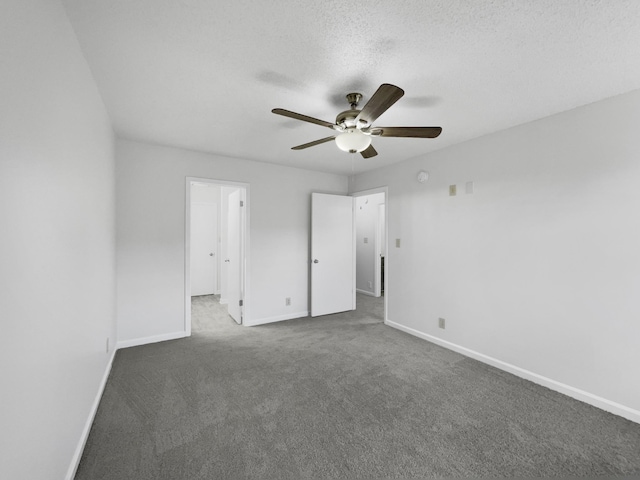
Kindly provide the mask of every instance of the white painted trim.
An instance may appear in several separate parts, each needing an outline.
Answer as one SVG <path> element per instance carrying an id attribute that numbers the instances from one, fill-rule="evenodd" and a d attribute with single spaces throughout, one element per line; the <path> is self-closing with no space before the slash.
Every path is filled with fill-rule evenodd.
<path id="1" fill-rule="evenodd" d="M 190 267 L 191 253 L 190 245 L 191 227 L 191 188 L 193 180 L 189 177 L 187 177 L 185 191 L 186 189 L 185 208 L 185 227 L 184 238 L 185 242 L 184 269 L 184 307 L 185 311 L 184 322 L 184 328 L 185 336 L 191 336 L 191 330 L 191 271 Z"/>
<path id="2" fill-rule="evenodd" d="M 606 411 L 620 416 L 636 423 L 640 423 L 640 411 L 631 408 L 615 402 L 532 372 L 494 358 L 422 332 L 387 319 L 384 323 L 389 326 L 456 352 L 515 375 L 519 377 L 545 387 Z"/>
<path id="3" fill-rule="evenodd" d="M 294 319 L 299 318 L 308 317 L 309 313 L 310 312 L 305 311 L 289 314 L 283 315 L 258 319 L 250 321 L 246 321 L 242 324 L 245 326 L 257 326 L 276 322 Z"/>
<path id="4" fill-rule="evenodd" d="M 356 192 L 352 192 L 350 195 L 354 197 L 367 196 L 372 195 L 378 193 L 385 193 L 385 197 L 389 196 L 388 195 L 388 187 L 386 186 L 379 186 L 381 187 L 377 187 L 361 191 Z"/>
<path id="5" fill-rule="evenodd" d="M 79 441 L 71 461 L 69 468 L 65 477 L 66 480 L 73 480 L 77 471 L 85 446 L 89 436 L 94 419 L 96 414 L 110 373 L 117 348 L 117 347 L 112 351 L 99 386 Z"/>
<path id="6" fill-rule="evenodd" d="M 128 340 L 118 341 L 117 345 L 117 349 L 126 348 L 143 345 L 165 341 L 183 338 L 190 336 L 183 331 L 178 331 L 180 332 L 175 332 L 146 337 L 132 339 Z"/>
<path id="7" fill-rule="evenodd" d="M 375 297 L 376 297 L 375 293 L 370 291 L 359 289 L 357 287 L 356 292 L 359 293 L 370 296 Z"/>
<path id="8" fill-rule="evenodd" d="M 357 306 L 356 293 L 356 284 L 357 280 L 356 276 L 357 262 L 357 256 L 356 223 L 356 203 L 355 198 L 351 197 L 352 207 L 352 272 L 352 289 L 353 293 L 352 304 L 352 310 L 356 310 Z"/>

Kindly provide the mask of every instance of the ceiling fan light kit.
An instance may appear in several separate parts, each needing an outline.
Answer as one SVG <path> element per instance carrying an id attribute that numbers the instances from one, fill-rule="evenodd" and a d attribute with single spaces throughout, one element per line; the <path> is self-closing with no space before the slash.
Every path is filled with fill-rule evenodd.
<path id="1" fill-rule="evenodd" d="M 363 133 L 359 130 L 355 128 L 348 128 L 345 132 L 341 133 L 335 137 L 335 142 L 340 150 L 351 153 L 359 153 L 367 149 L 371 143 L 371 137 Z"/>
<path id="2" fill-rule="evenodd" d="M 335 124 L 280 108 L 273 109 L 272 113 L 330 128 L 340 133 L 336 135 L 293 147 L 292 150 L 300 150 L 334 140 L 340 150 L 351 153 L 359 153 L 365 158 L 369 158 L 378 154 L 371 143 L 371 136 L 422 138 L 436 138 L 442 131 L 442 127 L 372 127 L 373 122 L 404 95 L 404 91 L 398 87 L 390 84 L 382 84 L 361 110 L 356 109 L 362 97 L 361 93 L 348 93 L 346 98 L 352 108 L 337 114 Z"/>

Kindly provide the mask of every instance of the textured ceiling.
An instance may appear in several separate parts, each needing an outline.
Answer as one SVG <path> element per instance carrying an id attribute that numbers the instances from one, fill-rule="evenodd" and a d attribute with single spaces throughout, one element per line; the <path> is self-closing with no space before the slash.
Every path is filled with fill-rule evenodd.
<path id="1" fill-rule="evenodd" d="M 640 0 L 475 0 L 339 1 L 265 0 L 62 0 L 120 137 L 327 172 L 346 173 L 359 172 L 383 166 L 621 93 L 640 88 Z M 276 106 L 333 122 L 337 113 L 348 108 L 344 95 L 354 90 L 364 94 L 361 107 L 381 83 L 392 83 L 406 90 L 405 96 L 374 123 L 384 126 L 443 126 L 443 134 L 437 139 L 373 138 L 379 156 L 368 159 L 342 152 L 331 142 L 298 152 L 289 147 L 332 135 L 328 129 L 271 114 Z"/>

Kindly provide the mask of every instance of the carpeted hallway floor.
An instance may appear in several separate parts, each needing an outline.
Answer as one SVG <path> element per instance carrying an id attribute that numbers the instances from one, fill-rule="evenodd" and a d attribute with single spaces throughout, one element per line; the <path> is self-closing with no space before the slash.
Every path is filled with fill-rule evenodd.
<path id="1" fill-rule="evenodd" d="M 213 298 L 201 297 L 193 299 L 193 337 L 119 350 L 75 479 L 82 480 L 234 479 L 413 478 L 541 478 L 594 477 L 609 478 L 640 473 L 640 426 L 382 324 L 381 300 L 358 295 L 358 311 L 317 318 L 300 319 L 252 328 L 238 327 Z"/>

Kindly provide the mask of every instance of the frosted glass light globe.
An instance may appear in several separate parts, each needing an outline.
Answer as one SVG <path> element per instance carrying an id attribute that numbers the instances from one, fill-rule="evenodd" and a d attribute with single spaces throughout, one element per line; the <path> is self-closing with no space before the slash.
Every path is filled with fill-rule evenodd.
<path id="1" fill-rule="evenodd" d="M 353 153 L 361 152 L 368 148 L 371 143 L 371 139 L 370 136 L 364 134 L 355 128 L 349 128 L 344 132 L 335 137 L 335 141 L 339 149 L 346 152 Z"/>

